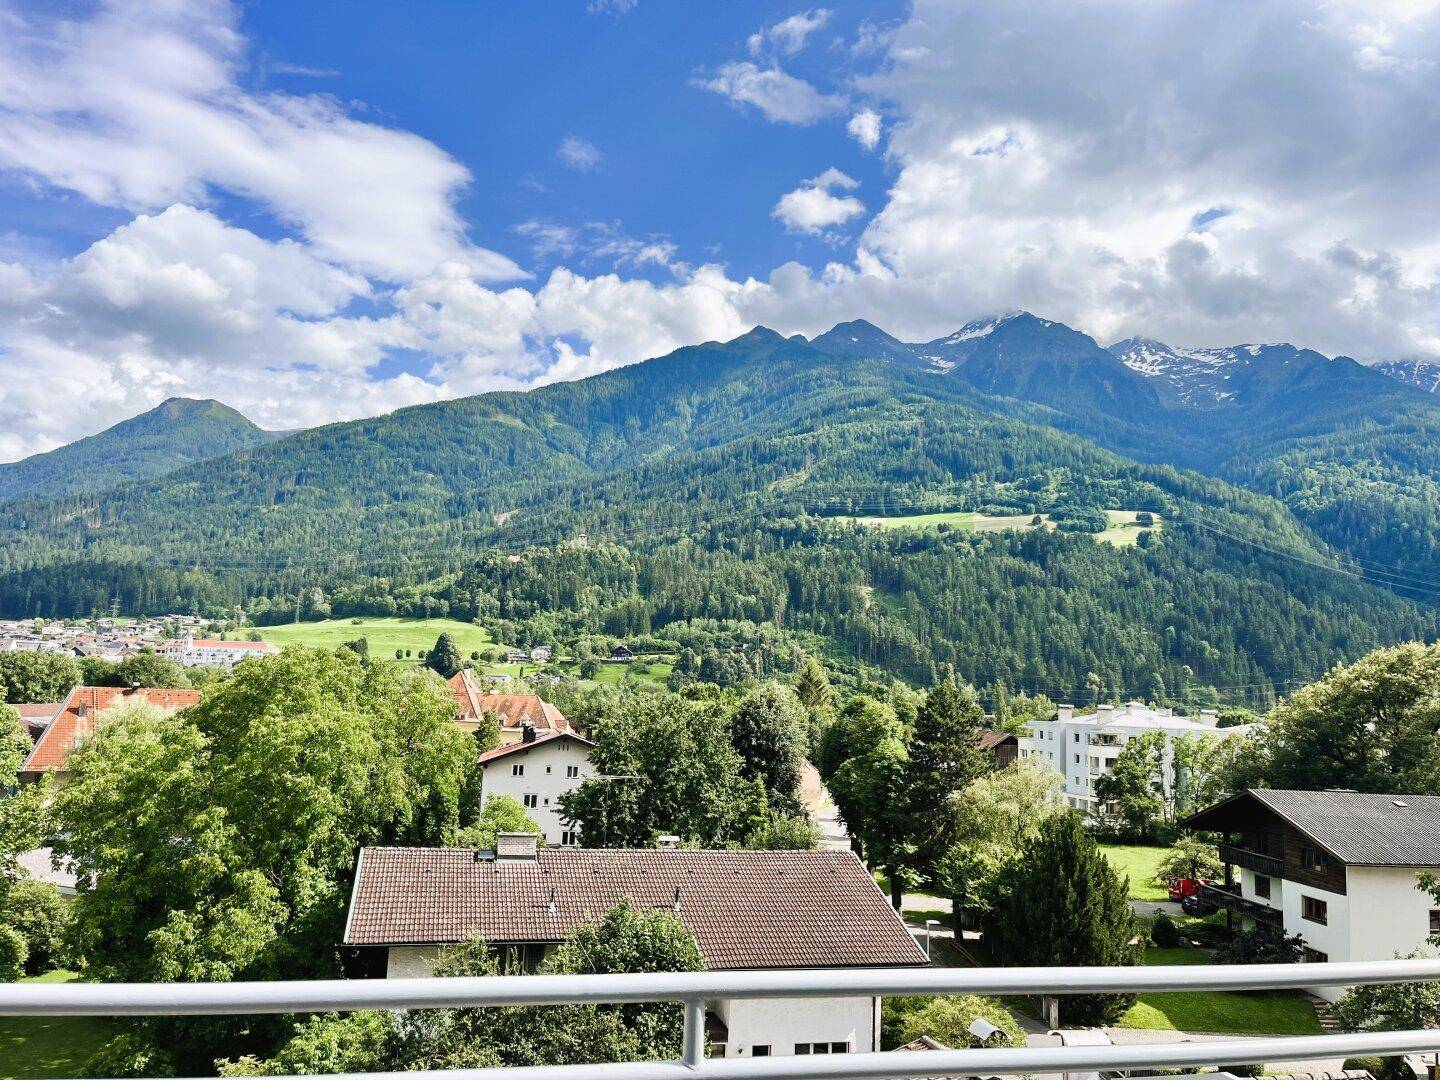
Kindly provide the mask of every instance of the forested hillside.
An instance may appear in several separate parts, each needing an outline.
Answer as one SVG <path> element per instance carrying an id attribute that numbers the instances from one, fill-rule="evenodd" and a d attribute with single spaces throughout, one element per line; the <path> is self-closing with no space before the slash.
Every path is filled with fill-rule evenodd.
<path id="1" fill-rule="evenodd" d="M 0 464 L 0 502 L 18 499 L 48 499 L 107 490 L 129 481 L 167 474 L 188 464 L 217 457 L 264 443 L 273 437 L 233 409 L 217 401 L 171 398 L 153 409 L 72 444 L 13 463 Z"/>
<path id="2" fill-rule="evenodd" d="M 760 329 L 727 344 L 706 344 L 585 381 L 407 409 L 385 417 L 316 429 L 105 495 L 0 507 L 0 608 L 11 614 L 85 615 L 118 599 L 123 610 L 245 610 L 257 621 L 350 614 L 443 613 L 496 625 L 503 641 L 562 640 L 581 634 L 660 635 L 681 648 L 799 641 L 923 684 L 951 665 L 968 680 L 1077 698 L 1216 685 L 1232 697 L 1260 702 L 1382 642 L 1435 635 L 1434 611 L 1368 584 L 1280 501 L 1196 473 L 1123 457 L 1061 427 L 1121 428 L 1099 411 L 1078 423 L 1048 407 L 988 394 L 885 337 L 846 332 L 823 349 Z M 876 530 L 848 518 L 965 510 L 1057 525 L 986 534 L 951 528 Z M 1150 512 L 1165 525 L 1124 550 L 1095 542 L 1106 509 Z M 1068 330 L 1068 350 L 1041 367 L 1054 378 L 1089 354 Z M 1059 324 L 1021 323 L 1030 340 Z M 850 350 L 867 339 L 872 356 Z"/>

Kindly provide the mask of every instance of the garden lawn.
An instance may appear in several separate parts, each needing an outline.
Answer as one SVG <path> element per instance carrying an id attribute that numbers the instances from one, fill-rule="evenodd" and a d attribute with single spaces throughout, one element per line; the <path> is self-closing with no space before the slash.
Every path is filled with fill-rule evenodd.
<path id="1" fill-rule="evenodd" d="M 0 1017 L 0 1080 L 29 1080 L 33 1078 L 70 1077 L 84 1075 L 83 1064 L 113 1033 L 113 1024 L 106 1019 L 83 1017 Z M 68 982 L 80 978 L 75 972 L 53 971 L 25 982 Z"/>
<path id="2" fill-rule="evenodd" d="M 1158 902 L 1169 900 L 1167 890 L 1154 882 L 1154 876 L 1163 858 L 1171 849 L 1152 846 L 1135 846 L 1101 845 L 1101 851 L 1114 869 L 1120 874 L 1129 878 L 1130 887 L 1129 896 L 1133 901 Z"/>
<path id="3" fill-rule="evenodd" d="M 367 639 L 371 656 L 377 659 L 393 659 L 396 649 L 412 651 L 411 662 L 418 663 L 420 655 L 433 647 L 441 632 L 448 632 L 454 637 L 462 658 L 468 659 L 471 652 L 481 651 L 494 643 L 488 630 L 472 623 L 448 618 L 412 619 L 393 617 L 370 618 L 325 620 L 317 622 L 302 622 L 255 628 L 264 640 L 280 646 L 295 644 L 326 648 L 336 648 L 347 642 L 363 637 Z"/>
<path id="4" fill-rule="evenodd" d="M 1268 1035 L 1293 1035 L 1320 1034 L 1321 1030 L 1312 1005 L 1303 995 L 1294 991 L 1253 992 L 1193 991 L 1189 992 L 1159 992 L 1140 994 L 1136 1003 L 1119 1022 L 1119 1027 L 1225 1034 Z M 1161 949 L 1148 948 L 1143 961 L 1148 965 L 1200 965 L 1210 963 L 1212 958 L 1207 950 L 1188 948 Z"/>

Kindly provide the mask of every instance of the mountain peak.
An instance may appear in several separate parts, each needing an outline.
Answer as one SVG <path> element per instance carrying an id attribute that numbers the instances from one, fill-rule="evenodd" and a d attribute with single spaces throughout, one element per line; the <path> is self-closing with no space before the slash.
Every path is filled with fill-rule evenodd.
<path id="1" fill-rule="evenodd" d="M 840 323 L 811 341 L 811 347 L 831 355 L 862 354 L 889 360 L 914 358 L 914 351 L 912 347 L 863 319 L 858 319 Z"/>

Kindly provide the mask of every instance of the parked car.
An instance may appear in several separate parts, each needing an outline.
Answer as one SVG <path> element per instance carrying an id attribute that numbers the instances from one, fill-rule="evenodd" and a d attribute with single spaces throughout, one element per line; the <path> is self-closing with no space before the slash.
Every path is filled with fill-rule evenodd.
<path id="1" fill-rule="evenodd" d="M 1200 886 L 1212 884 L 1209 879 L 1198 879 L 1185 877 L 1169 881 L 1168 889 L 1169 900 L 1183 904 L 1187 898 L 1198 896 Z"/>

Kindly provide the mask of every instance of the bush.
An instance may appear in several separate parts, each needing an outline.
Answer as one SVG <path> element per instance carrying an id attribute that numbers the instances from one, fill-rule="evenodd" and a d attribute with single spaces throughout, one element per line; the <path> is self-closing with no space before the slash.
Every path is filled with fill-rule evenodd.
<path id="1" fill-rule="evenodd" d="M 882 1022 L 882 1038 L 888 1050 L 927 1035 L 953 1049 L 979 1048 L 983 1045 L 1016 1047 L 1026 1045 L 1025 1033 L 1012 1014 L 1000 1002 L 979 996 L 966 995 L 953 997 L 922 998 L 908 997 L 885 1000 Z M 988 1044 L 982 1044 L 968 1029 L 975 1019 L 982 1019 L 1000 1029 L 1001 1034 L 993 1037 Z"/>
<path id="2" fill-rule="evenodd" d="M 1303 957 L 1304 940 L 1300 935 L 1288 937 L 1279 929 L 1263 926 L 1257 926 L 1252 929 L 1236 933 L 1216 949 L 1214 955 L 1215 962 L 1225 964 L 1300 963 Z"/>
<path id="3" fill-rule="evenodd" d="M 8 925 L 0 925 L 0 982 L 15 982 L 24 974 L 28 953 L 28 947 L 24 936 L 16 929 Z"/>
<path id="4" fill-rule="evenodd" d="M 1156 917 L 1151 927 L 1150 936 L 1152 943 L 1158 948 L 1173 948 L 1179 945 L 1181 940 L 1180 933 L 1174 921 L 1167 915 L 1163 913 Z"/>
<path id="5" fill-rule="evenodd" d="M 26 878 L 16 883 L 11 890 L 8 907 L 8 924 L 25 938 L 28 955 L 25 967 L 26 974 L 38 975 L 61 965 L 64 935 L 69 921 L 69 908 L 54 885 Z"/>

